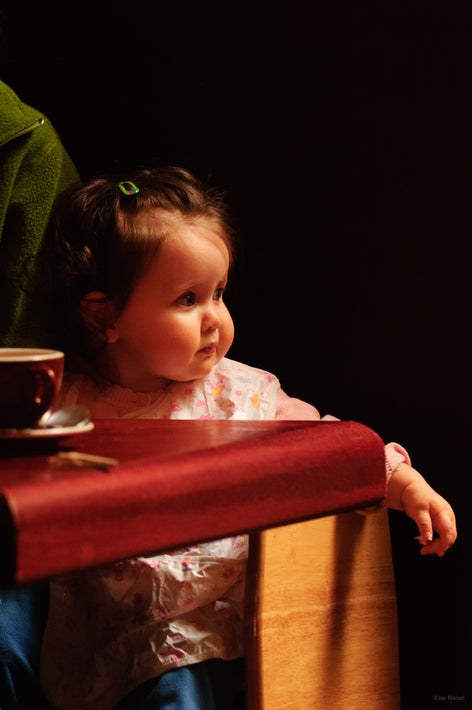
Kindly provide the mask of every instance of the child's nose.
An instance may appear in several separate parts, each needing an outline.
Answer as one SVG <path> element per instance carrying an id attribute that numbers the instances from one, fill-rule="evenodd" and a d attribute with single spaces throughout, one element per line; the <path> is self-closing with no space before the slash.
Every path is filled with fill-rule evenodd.
<path id="1" fill-rule="evenodd" d="M 217 329 L 219 326 L 221 321 L 220 316 L 218 312 L 218 308 L 217 304 L 210 304 L 206 309 L 203 317 L 202 324 L 202 330 L 204 331 Z"/>

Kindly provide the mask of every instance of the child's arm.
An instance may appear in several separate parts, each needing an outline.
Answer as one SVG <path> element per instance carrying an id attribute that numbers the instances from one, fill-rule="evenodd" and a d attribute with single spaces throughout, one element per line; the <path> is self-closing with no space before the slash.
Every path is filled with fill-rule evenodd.
<path id="1" fill-rule="evenodd" d="M 388 507 L 404 511 L 411 518 L 416 522 L 420 533 L 420 537 L 425 543 L 421 550 L 421 554 L 426 555 L 437 553 L 441 558 L 454 543 L 457 537 L 456 524 L 454 512 L 448 502 L 432 489 L 422 476 L 414 469 L 406 463 L 401 463 L 391 477 L 388 485 L 385 503 Z M 439 536 L 433 539 L 433 529 Z"/>
<path id="2" fill-rule="evenodd" d="M 409 465 L 409 456 L 405 449 L 394 442 L 386 445 L 386 470 L 388 480 L 387 495 L 382 505 L 404 511 L 418 524 L 420 534 L 419 539 L 424 543 L 420 553 L 424 555 L 437 553 L 441 557 L 454 543 L 457 536 L 454 512 L 448 502 L 433 490 L 419 473 Z M 285 420 L 321 420 L 318 410 L 303 401 L 289 397 L 283 390 L 279 390 L 277 397 L 276 419 Z M 334 417 L 327 415 L 322 420 L 338 420 Z M 440 537 L 433 538 L 433 529 Z"/>

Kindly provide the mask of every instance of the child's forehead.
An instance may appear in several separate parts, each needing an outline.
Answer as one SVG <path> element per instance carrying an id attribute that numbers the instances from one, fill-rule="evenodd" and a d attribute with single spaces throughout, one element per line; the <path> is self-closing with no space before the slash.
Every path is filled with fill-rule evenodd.
<path id="1" fill-rule="evenodd" d="M 171 283 L 174 287 L 177 283 L 190 282 L 198 282 L 207 278 L 220 281 L 226 279 L 231 263 L 231 256 L 226 242 L 215 229 L 204 221 L 181 220 L 174 222 L 171 228 L 162 233 L 158 249 L 150 257 L 145 273 L 150 275 L 150 279 L 158 279 L 164 291 Z"/>
<path id="2" fill-rule="evenodd" d="M 138 232 L 142 230 L 143 234 L 153 235 L 159 240 L 175 236 L 179 237 L 185 234 L 201 234 L 205 232 L 208 234 L 212 234 L 221 241 L 229 252 L 228 239 L 224 229 L 217 219 L 209 215 L 187 215 L 179 212 L 166 209 L 153 207 L 139 212 L 133 216 L 134 230 Z"/>
<path id="3" fill-rule="evenodd" d="M 224 263 L 226 269 L 228 269 L 230 261 L 230 254 L 227 245 L 219 233 L 203 224 L 182 224 L 179 228 L 167 235 L 160 248 L 167 253 L 173 253 L 177 259 L 184 259 L 189 262 L 201 264 L 207 261 L 211 261 L 220 263 Z"/>
<path id="4" fill-rule="evenodd" d="M 151 207 L 139 211 L 133 217 L 136 225 L 146 226 L 156 229 L 163 228 L 164 231 L 179 233 L 183 230 L 194 228 L 203 227 L 216 232 L 220 231 L 216 220 L 210 215 L 200 215 L 186 214 L 179 211 L 158 207 Z"/>

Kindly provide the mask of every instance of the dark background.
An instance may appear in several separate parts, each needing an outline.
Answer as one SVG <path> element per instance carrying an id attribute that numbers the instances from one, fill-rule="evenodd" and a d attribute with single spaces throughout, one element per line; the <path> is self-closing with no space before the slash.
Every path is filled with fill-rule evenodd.
<path id="1" fill-rule="evenodd" d="M 470 269 L 472 159 L 472 10 L 443 2 L 336 2 L 325 8 L 312 3 L 222 2 L 83 2 L 74 4 L 7 0 L 2 6 L 11 55 L 2 75 L 22 99 L 50 117 L 83 177 L 112 169 L 125 177 L 130 166 L 179 163 L 228 190 L 242 243 L 228 299 L 238 332 L 230 356 L 277 373 L 286 392 L 312 402 L 323 412 L 364 422 L 386 439 L 400 441 L 410 451 L 414 464 L 456 509 L 461 538 L 444 559 L 420 558 L 414 539 L 415 527 L 403 514 L 390 514 L 399 609 L 403 708 L 410 710 L 453 704 L 434 700 L 434 695 L 466 696 L 465 706 L 472 701 L 467 673 L 471 658 L 470 623 L 471 576 L 467 496 L 470 467 L 468 414 L 471 394 L 470 343 L 471 314 Z"/>

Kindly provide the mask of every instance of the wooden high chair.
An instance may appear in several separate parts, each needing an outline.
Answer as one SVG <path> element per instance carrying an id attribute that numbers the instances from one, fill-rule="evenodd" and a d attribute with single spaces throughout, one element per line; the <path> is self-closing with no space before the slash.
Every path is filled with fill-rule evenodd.
<path id="1" fill-rule="evenodd" d="M 247 681 L 248 685 L 247 710 L 317 710 L 321 708 L 333 708 L 337 710 L 364 710 L 368 707 L 385 710 L 400 710 L 400 696 L 396 601 L 387 510 L 366 516 L 348 512 L 256 533 L 251 536 L 251 547 L 246 635 Z"/>
<path id="2" fill-rule="evenodd" d="M 379 437 L 368 428 L 353 422 L 278 422 L 98 420 L 93 431 L 58 443 L 53 451 L 3 449 L 0 459 L 0 518 L 2 583 L 23 583 L 140 554 L 153 554 L 191 543 L 248 531 L 251 539 L 248 575 L 246 620 L 247 710 L 319 710 L 326 707 L 342 710 L 399 710 L 399 684 L 396 603 L 387 514 L 385 510 L 365 516 L 353 511 L 380 503 L 385 493 L 384 446 Z M 116 467 L 89 457 L 115 458 Z"/>

